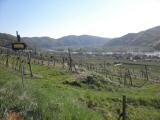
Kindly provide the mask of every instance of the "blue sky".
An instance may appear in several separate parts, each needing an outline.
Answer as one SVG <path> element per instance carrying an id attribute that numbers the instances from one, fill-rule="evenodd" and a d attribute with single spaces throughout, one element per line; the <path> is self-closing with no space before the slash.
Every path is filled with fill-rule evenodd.
<path id="1" fill-rule="evenodd" d="M 105 37 L 118 37 L 130 32 L 137 32 L 156 26 L 160 25 L 160 0 L 0 0 L 0 32 L 7 33 L 15 35 L 15 31 L 18 30 L 21 36 L 49 36 L 55 38 L 57 38 L 68 35 L 79 35 L 86 34 Z"/>

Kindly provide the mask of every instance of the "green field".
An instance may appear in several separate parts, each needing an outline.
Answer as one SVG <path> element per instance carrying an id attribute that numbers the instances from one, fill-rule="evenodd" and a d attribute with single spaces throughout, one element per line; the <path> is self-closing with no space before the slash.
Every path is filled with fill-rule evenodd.
<path id="1" fill-rule="evenodd" d="M 104 82 L 105 78 L 101 75 L 93 72 L 92 75 L 93 78 L 91 82 L 85 83 L 86 77 L 91 73 L 86 70 L 83 71 L 84 75 L 81 79 L 81 74 L 71 73 L 65 70 L 60 67 L 50 67 L 38 65 L 33 65 L 33 70 L 34 76 L 31 80 L 28 75 L 25 78 L 25 84 L 24 89 L 22 86 L 20 73 L 5 67 L 4 65 L 0 65 L 0 118 L 7 118 L 8 112 L 13 111 L 19 113 L 22 118 L 26 120 L 76 120 L 118 120 L 119 115 L 122 111 L 122 96 L 125 95 L 127 96 L 127 120 L 160 120 L 160 84 L 155 83 L 151 82 L 147 82 L 144 86 L 139 88 L 135 87 L 124 86 L 107 83 Z"/>

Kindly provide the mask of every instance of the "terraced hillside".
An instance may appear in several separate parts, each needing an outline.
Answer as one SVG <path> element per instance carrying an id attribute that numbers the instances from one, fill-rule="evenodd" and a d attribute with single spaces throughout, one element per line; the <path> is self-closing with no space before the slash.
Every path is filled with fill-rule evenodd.
<path id="1" fill-rule="evenodd" d="M 79 74 L 75 73 L 71 73 L 57 65 L 55 67 L 51 66 L 33 65 L 33 70 L 34 76 L 31 80 L 27 75 L 25 81 L 25 86 L 23 89 L 21 82 L 21 76 L 19 72 L 12 69 L 8 68 L 1 64 L 0 67 L 0 117 L 2 119 L 16 116 L 23 120 L 23 119 L 28 120 L 47 120 L 45 119 L 51 120 L 55 119 L 56 120 L 111 120 L 117 120 L 121 112 L 122 104 L 122 95 L 127 95 L 127 120 L 160 120 L 160 84 L 153 83 L 149 82 L 144 86 L 140 88 L 134 87 L 129 87 L 119 86 L 105 82 L 104 77 L 96 73 L 89 74 L 91 73 L 85 69 Z"/>

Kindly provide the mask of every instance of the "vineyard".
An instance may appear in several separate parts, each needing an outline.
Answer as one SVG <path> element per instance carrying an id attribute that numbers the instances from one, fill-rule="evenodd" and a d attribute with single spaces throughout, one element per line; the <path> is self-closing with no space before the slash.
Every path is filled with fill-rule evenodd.
<path id="1" fill-rule="evenodd" d="M 122 96 L 126 96 L 126 109 L 125 107 L 126 120 L 159 120 L 160 118 L 160 59 L 156 59 L 151 61 L 146 61 L 142 59 L 135 62 L 111 56 L 93 55 L 86 55 L 82 53 L 74 54 L 70 48 L 67 53 L 51 53 L 32 51 L 28 50 L 22 51 L 12 51 L 11 49 L 1 48 L 0 53 L 0 119 L 13 120 L 10 118 L 15 117 L 19 120 L 54 120 L 64 120 L 62 119 L 71 120 L 121 120 L 123 115 L 123 104 Z"/>

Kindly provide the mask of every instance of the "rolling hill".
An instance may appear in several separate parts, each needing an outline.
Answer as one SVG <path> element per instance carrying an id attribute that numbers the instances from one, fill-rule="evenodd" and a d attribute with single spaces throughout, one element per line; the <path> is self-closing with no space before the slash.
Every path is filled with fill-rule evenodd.
<path id="1" fill-rule="evenodd" d="M 121 46 L 125 47 L 126 45 L 127 47 L 130 46 L 147 47 L 152 47 L 159 48 L 160 42 L 160 26 L 158 26 L 147 30 L 136 33 L 129 33 L 121 37 L 117 38 L 115 38 L 111 40 L 104 45 L 106 47 L 111 46 L 111 47 L 115 46 L 113 47 L 117 46 L 117 47 Z"/>
<path id="2" fill-rule="evenodd" d="M 63 48 L 71 47 L 75 48 L 86 47 L 101 47 L 110 48 L 123 47 L 121 48 L 130 47 L 137 47 L 142 48 L 144 47 L 153 48 L 157 50 L 160 50 L 160 26 L 158 26 L 147 30 L 136 33 L 129 33 L 121 37 L 112 39 L 94 36 L 86 35 L 79 35 L 81 36 L 72 35 L 66 36 L 56 39 L 48 37 L 24 37 L 21 39 L 29 45 L 29 46 L 34 47 L 46 49 Z M 17 39 L 16 38 L 15 36 L 3 33 L 0 33 L 0 46 L 6 47 L 9 46 L 11 42 L 12 42 Z"/>
<path id="3" fill-rule="evenodd" d="M 52 47 L 54 43 L 55 39 L 48 37 L 24 37 L 22 38 L 24 42 L 25 42 L 32 47 L 42 48 L 46 49 L 45 48 L 49 49 L 52 48 Z"/>
<path id="4" fill-rule="evenodd" d="M 49 49 L 63 47 L 95 47 L 102 46 L 110 39 L 106 38 L 98 37 L 94 36 L 84 35 L 79 36 L 73 35 L 68 35 L 70 36 L 65 36 L 61 38 L 57 39 L 46 37 L 30 37 L 32 38 L 26 37 L 22 39 L 27 43 L 31 44 L 37 47 L 45 48 Z"/>
<path id="5" fill-rule="evenodd" d="M 0 33 L 0 46 L 5 47 L 11 47 L 11 43 L 15 41 L 16 39 L 16 37 L 12 35 L 3 33 Z"/>
<path id="6" fill-rule="evenodd" d="M 70 36 L 65 36 L 61 38 L 57 39 L 52 38 L 48 37 L 23 37 L 22 40 L 23 41 L 29 45 L 29 46 L 34 47 L 48 49 L 58 48 L 69 47 L 97 47 L 102 46 L 110 39 L 106 38 L 98 37 L 94 36 L 84 35 L 79 36 L 73 35 L 68 35 Z M 11 45 L 12 42 L 16 40 L 16 38 L 15 36 L 3 33 L 0 33 L 0 46 L 4 46 L 3 47 Z"/>

